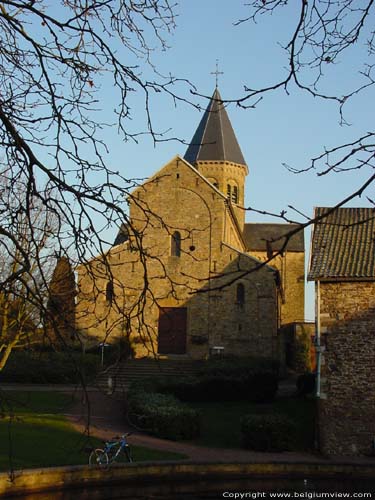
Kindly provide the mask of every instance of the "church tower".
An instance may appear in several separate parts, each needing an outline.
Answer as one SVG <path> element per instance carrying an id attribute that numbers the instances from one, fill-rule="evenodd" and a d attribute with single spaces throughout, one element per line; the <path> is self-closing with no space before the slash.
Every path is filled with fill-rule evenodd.
<path id="1" fill-rule="evenodd" d="M 245 180 L 248 169 L 218 89 L 216 87 L 213 95 L 185 154 L 184 158 L 226 196 L 234 208 L 240 226 L 241 232 L 244 228 L 245 219 L 244 202 Z"/>

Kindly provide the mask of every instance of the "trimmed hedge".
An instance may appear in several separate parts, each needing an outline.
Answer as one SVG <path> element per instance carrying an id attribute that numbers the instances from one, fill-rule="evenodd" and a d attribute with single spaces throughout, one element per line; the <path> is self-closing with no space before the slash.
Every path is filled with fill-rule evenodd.
<path id="1" fill-rule="evenodd" d="M 257 451 L 285 451 L 295 449 L 296 439 L 296 428 L 294 423 L 286 417 L 281 415 L 277 415 L 265 414 L 261 415 L 255 414 L 251 414 L 243 417 L 241 421 L 241 430 L 243 434 L 243 443 L 246 448 Z"/>
<path id="2" fill-rule="evenodd" d="M 138 427 L 146 430 L 158 436 L 173 439 L 191 439 L 199 435 L 199 416 L 196 411 L 186 406 L 182 402 L 198 402 L 231 401 L 245 400 L 255 402 L 272 402 L 277 392 L 278 386 L 277 368 L 271 360 L 256 360 L 252 362 L 247 359 L 234 359 L 224 359 L 209 361 L 197 376 L 171 377 L 156 377 L 139 380 L 131 384 L 128 395 L 128 414 L 132 422 Z"/>
<path id="3" fill-rule="evenodd" d="M 200 421 L 198 412 L 184 405 L 172 395 L 153 392 L 138 391 L 130 390 L 128 396 L 128 416 L 131 417 L 131 422 L 137 426 L 159 437 L 174 440 L 184 440 L 193 438 L 199 436 L 200 432 Z"/>
<path id="4" fill-rule="evenodd" d="M 231 375 L 229 374 L 206 375 L 199 377 L 192 376 L 169 379 L 162 377 L 147 379 L 137 382 L 134 386 L 135 390 L 168 394 L 172 394 L 181 401 L 194 402 L 231 401 L 245 400 L 255 402 L 269 402 L 273 401 L 278 389 L 278 380 L 276 375 L 271 373 L 240 373 Z"/>
<path id="5" fill-rule="evenodd" d="M 213 358 L 207 360 L 198 373 L 199 376 L 221 376 L 225 375 L 245 377 L 251 374 L 270 373 L 278 375 L 279 371 L 279 362 L 270 358 L 257 358 L 245 357 L 241 358 L 230 356 L 225 356 L 227 357 Z"/>
<path id="6" fill-rule="evenodd" d="M 162 388 L 162 392 L 170 392 L 183 401 L 201 402 L 210 401 L 231 401 L 246 400 L 254 402 L 271 402 L 275 397 L 278 387 L 277 377 L 271 374 L 263 373 L 265 374 L 231 375 L 208 375 L 198 378 L 187 378 L 177 379 Z"/>
<path id="7" fill-rule="evenodd" d="M 47 383 L 55 384 L 64 383 L 79 383 L 83 379 L 87 382 L 93 380 L 99 371 L 100 365 L 100 356 L 91 354 L 50 352 L 15 351 L 17 352 L 12 352 L 4 368 L 0 373 L 0 381 L 4 383 L 38 383 L 42 384 Z"/>

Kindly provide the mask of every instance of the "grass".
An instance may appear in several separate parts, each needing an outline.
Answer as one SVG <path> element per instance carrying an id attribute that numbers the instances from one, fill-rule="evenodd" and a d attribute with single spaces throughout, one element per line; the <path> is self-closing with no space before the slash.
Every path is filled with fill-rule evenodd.
<path id="1" fill-rule="evenodd" d="M 75 430 L 71 424 L 61 413 L 66 412 L 72 403 L 72 398 L 64 394 L 51 392 L 19 392 L 8 391 L 0 393 L 1 412 L 0 419 L 0 471 L 15 469 L 69 465 L 87 464 L 88 454 L 82 450 L 88 446 L 96 447 L 102 445 L 102 441 L 85 436 Z M 141 461 L 178 460 L 186 457 L 180 454 L 166 452 L 140 447 L 132 446 L 133 457 L 135 461 Z"/>
<path id="2" fill-rule="evenodd" d="M 242 439 L 240 426 L 241 419 L 243 415 L 255 413 L 255 414 L 266 413 L 279 414 L 286 415 L 295 422 L 297 433 L 296 451 L 304 451 L 311 450 L 313 446 L 314 434 L 314 427 L 315 401 L 312 399 L 294 398 L 281 398 L 276 400 L 271 404 L 257 404 L 243 401 L 235 402 L 201 403 L 190 403 L 190 406 L 198 410 L 201 415 L 201 436 L 194 441 L 195 444 L 205 446 L 217 448 L 242 448 Z"/>

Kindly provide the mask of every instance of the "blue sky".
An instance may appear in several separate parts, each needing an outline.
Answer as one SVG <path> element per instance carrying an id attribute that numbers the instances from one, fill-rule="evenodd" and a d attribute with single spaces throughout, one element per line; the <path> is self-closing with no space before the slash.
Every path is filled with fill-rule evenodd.
<path id="1" fill-rule="evenodd" d="M 254 109 L 243 110 L 233 105 L 228 106 L 228 113 L 250 171 L 247 181 L 246 206 L 279 214 L 285 208 L 292 219 L 303 221 L 302 217 L 287 207 L 291 205 L 308 216 L 312 215 L 314 206 L 331 206 L 350 194 L 370 175 L 370 171 L 355 171 L 318 177 L 316 172 L 294 175 L 284 167 L 285 163 L 297 168 L 307 167 L 310 158 L 335 145 L 349 141 L 370 129 L 374 117 L 370 90 L 358 96 L 347 106 L 346 114 L 351 126 L 340 126 L 337 104 L 317 99 L 291 86 L 289 96 L 284 90 L 268 94 Z M 246 16 L 248 11 L 241 1 L 205 0 L 183 0 L 177 8 L 177 27 L 173 35 L 165 37 L 171 49 L 152 55 L 159 72 L 187 79 L 193 83 L 201 94 L 211 95 L 215 86 L 215 76 L 211 74 L 218 58 L 220 70 L 225 74 L 219 76 L 219 88 L 223 99 L 235 99 L 244 96 L 244 86 L 257 87 L 268 85 L 284 74 L 287 63 L 286 54 L 278 44 L 287 42 L 293 30 L 293 23 L 298 15 L 296 1 L 281 11 L 281 15 L 265 17 L 256 24 L 249 22 L 234 27 L 235 21 Z M 139 137 L 138 144 L 130 142 L 124 143 L 112 133 L 108 138 L 110 164 L 128 177 L 146 177 L 166 163 L 176 154 L 184 155 L 186 146 L 177 141 L 163 142 L 155 146 L 148 136 Z M 172 100 L 158 96 L 152 105 L 154 128 L 160 131 L 170 130 L 167 135 L 190 141 L 202 114 L 191 106 L 180 103 L 175 106 Z M 362 81 L 358 71 L 364 48 L 359 45 L 342 57 L 339 64 L 327 65 L 323 88 L 330 92 L 344 93 Z M 142 103 L 139 95 L 131 98 L 133 109 L 131 127 L 143 129 Z M 307 291 L 306 319 L 314 319 L 313 288 L 310 284 Z M 247 216 L 247 221 L 274 222 L 278 221 L 250 212 Z M 351 206 L 368 206 L 366 197 L 352 201 Z M 306 255 L 308 261 L 310 228 L 306 232 Z M 186 98 L 191 98 L 187 87 L 179 90 Z M 194 101 L 205 107 L 207 101 L 193 97 Z M 373 186 L 365 193 L 374 198 Z M 148 71 L 141 63 L 140 68 Z"/>

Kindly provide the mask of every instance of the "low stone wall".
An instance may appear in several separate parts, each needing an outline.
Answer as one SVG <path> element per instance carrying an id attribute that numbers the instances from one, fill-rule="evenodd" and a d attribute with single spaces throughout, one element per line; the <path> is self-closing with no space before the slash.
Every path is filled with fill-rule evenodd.
<path id="1" fill-rule="evenodd" d="M 375 463 L 360 464 L 319 462 L 315 463 L 264 463 L 240 464 L 236 463 L 220 464 L 195 464 L 179 463 L 116 465 L 107 470 L 83 466 L 78 466 L 16 471 L 12 478 L 6 473 L 0 473 L 0 496 L 9 497 L 50 492 L 54 499 L 67 498 L 66 491 L 72 489 L 72 497 L 77 493 L 77 489 L 86 491 L 88 498 L 93 498 L 88 489 L 118 487 L 122 485 L 122 496 L 132 498 L 137 487 L 144 491 L 148 486 L 155 489 L 159 485 L 165 492 L 169 482 L 173 485 L 172 489 L 174 493 L 185 491 L 198 491 L 205 484 L 207 490 L 209 484 L 217 491 L 221 488 L 227 488 L 246 480 L 248 485 L 259 491 L 275 491 L 280 481 L 294 481 L 294 487 L 307 487 L 310 483 L 312 488 L 321 480 L 335 482 L 342 487 L 344 478 L 359 481 L 363 490 L 372 491 L 375 484 Z"/>

